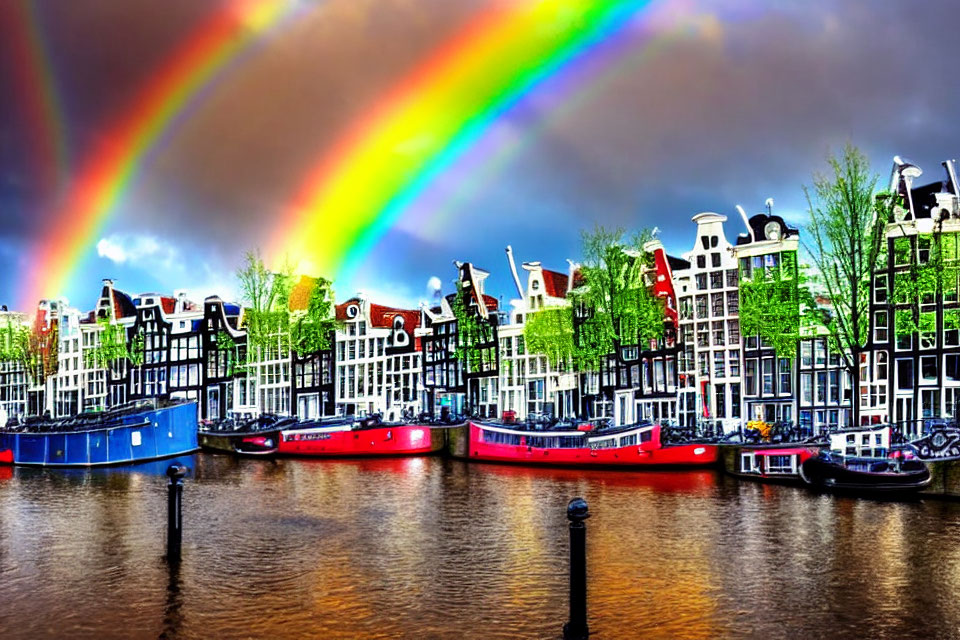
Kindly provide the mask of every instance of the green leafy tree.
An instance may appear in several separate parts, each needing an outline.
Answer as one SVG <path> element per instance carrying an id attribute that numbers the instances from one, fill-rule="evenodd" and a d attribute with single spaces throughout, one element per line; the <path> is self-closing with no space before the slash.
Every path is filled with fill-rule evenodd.
<path id="1" fill-rule="evenodd" d="M 664 335 L 664 302 L 653 295 L 644 279 L 644 272 L 653 267 L 653 257 L 644 250 L 644 244 L 652 238 L 652 233 L 645 230 L 627 238 L 624 229 L 607 230 L 598 225 L 594 230 L 581 232 L 583 257 L 580 267 L 583 284 L 572 291 L 570 296 L 578 319 L 573 357 L 580 368 L 594 368 L 609 354 L 613 353 L 621 346 L 646 344 Z"/>
<path id="2" fill-rule="evenodd" d="M 573 322 L 572 309 L 568 306 L 559 306 L 546 308 L 527 315 L 523 331 L 526 348 L 531 353 L 545 354 L 557 370 L 563 370 L 574 358 Z"/>
<path id="3" fill-rule="evenodd" d="M 829 336 L 833 348 L 842 355 L 844 365 L 851 376 L 854 390 L 860 389 L 859 357 L 868 339 L 871 280 L 882 259 L 886 224 L 895 199 L 875 193 L 879 176 L 871 172 L 867 158 L 857 148 L 847 145 L 840 157 L 829 155 L 830 174 L 815 174 L 812 186 L 804 187 L 810 219 L 802 238 L 803 245 L 819 273 L 819 280 L 832 306 L 832 313 L 820 316 Z M 859 402 L 853 401 L 853 424 L 859 424 Z"/>
<path id="4" fill-rule="evenodd" d="M 793 359 L 796 355 L 802 327 L 809 322 L 807 315 L 817 312 L 817 308 L 797 261 L 797 252 L 793 250 L 779 253 L 779 264 L 775 267 L 754 269 L 748 278 L 741 270 L 739 287 L 739 320 L 742 335 L 752 336 L 757 335 L 776 352 L 779 357 Z"/>
<path id="5" fill-rule="evenodd" d="M 258 250 L 246 252 L 244 264 L 236 272 L 243 300 L 247 305 L 244 316 L 244 323 L 248 340 L 247 356 L 251 359 L 265 356 L 277 343 L 282 351 L 289 348 L 289 336 L 290 322 L 289 299 L 293 284 L 293 270 L 288 264 L 281 272 L 273 272 L 267 269 Z"/>
<path id="6" fill-rule="evenodd" d="M 130 357 L 130 352 L 128 348 L 126 330 L 123 325 L 112 323 L 106 319 L 99 319 L 98 323 L 100 327 L 99 337 L 96 345 L 85 352 L 85 359 L 88 366 L 104 369 L 109 368 L 113 363 Z"/>

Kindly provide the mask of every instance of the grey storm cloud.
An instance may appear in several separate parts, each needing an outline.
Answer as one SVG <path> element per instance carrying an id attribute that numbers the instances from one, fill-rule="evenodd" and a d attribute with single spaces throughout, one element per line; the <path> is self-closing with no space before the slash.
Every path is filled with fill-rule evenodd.
<path id="1" fill-rule="evenodd" d="M 666 0 L 658 8 L 697 19 L 529 140 L 427 239 L 405 228 L 388 233 L 352 285 L 374 291 L 378 272 L 411 283 L 411 291 L 434 274 L 453 277 L 451 259 L 470 259 L 494 272 L 490 286 L 510 295 L 502 248 L 511 242 L 521 260 L 539 260 L 559 270 L 577 253 L 578 229 L 594 225 L 659 227 L 669 250 L 679 253 L 690 249 L 691 216 L 706 209 L 731 215 L 737 202 L 754 212 L 772 195 L 779 210 L 801 218 L 804 206 L 801 188 L 824 163 L 825 154 L 850 142 L 864 149 L 884 176 L 894 153 L 907 156 L 925 168 L 931 180 L 939 179 L 939 161 L 960 154 L 960 134 L 956 122 L 960 89 L 952 56 L 955 6 L 946 0 L 850 2 L 705 2 Z M 228 74 L 155 157 L 112 221 L 110 232 L 144 231 L 182 247 L 185 257 L 206 251 L 231 271 L 243 252 L 267 238 L 311 165 L 392 86 L 487 3 L 452 0 L 332 0 L 313 7 Z M 161 60 L 217 3 L 180 0 L 165 3 L 76 0 L 69 3 L 40 3 L 71 120 L 73 158 L 79 158 Z M 0 176 L 23 176 L 16 113 L 0 121 Z M 622 56 L 640 52 L 655 35 L 634 28 L 620 35 Z M 520 130 L 536 123 L 541 105 L 533 94 L 527 112 L 517 111 L 514 123 Z M 0 203 L 15 202 L 22 180 L 0 180 Z M 0 241 L 12 243 L 42 225 L 10 225 Z M 461 173 L 442 174 L 435 189 L 456 193 Z"/>

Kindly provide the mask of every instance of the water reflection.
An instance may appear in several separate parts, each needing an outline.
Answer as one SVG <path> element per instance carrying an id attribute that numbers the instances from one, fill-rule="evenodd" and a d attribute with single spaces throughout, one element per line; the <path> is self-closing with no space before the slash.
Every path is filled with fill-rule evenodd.
<path id="1" fill-rule="evenodd" d="M 0 486 L 0 636 L 8 637 L 185 638 L 307 637 L 556 637 L 566 616 L 567 500 L 583 494 L 594 515 L 588 522 L 590 617 L 594 637 L 744 637 L 849 636 L 894 637 L 949 634 L 960 627 L 956 601 L 960 593 L 960 505 L 946 502 L 884 503 L 811 494 L 802 489 L 738 482 L 711 472 L 625 473 L 471 464 L 434 458 L 328 461 L 292 460 L 239 460 L 225 456 L 197 456 L 183 463 L 194 470 L 185 487 L 183 563 L 172 573 L 164 561 L 166 467 L 66 473 L 18 468 Z"/>

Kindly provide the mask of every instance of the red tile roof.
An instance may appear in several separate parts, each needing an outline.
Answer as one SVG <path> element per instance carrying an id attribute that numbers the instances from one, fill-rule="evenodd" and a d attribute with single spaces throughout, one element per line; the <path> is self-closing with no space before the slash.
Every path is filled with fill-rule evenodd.
<path id="1" fill-rule="evenodd" d="M 542 271 L 545 289 L 548 296 L 559 298 L 565 298 L 567 293 L 568 281 L 568 276 L 559 272 L 543 269 Z"/>
<path id="2" fill-rule="evenodd" d="M 486 305 L 488 311 L 494 310 L 498 309 L 498 299 L 492 296 L 484 294 L 483 298 Z"/>
<path id="3" fill-rule="evenodd" d="M 395 317 L 400 316 L 404 317 L 404 330 L 412 335 L 414 329 L 420 326 L 420 310 L 399 309 L 370 302 L 370 318 L 371 326 L 382 328 L 392 328 Z M 349 319 L 345 310 L 351 305 L 360 305 L 359 298 L 353 298 L 336 306 L 336 318 L 341 321 Z"/>
<path id="4" fill-rule="evenodd" d="M 171 297 L 160 297 L 161 304 L 164 314 L 171 314 L 175 311 L 176 299 Z"/>

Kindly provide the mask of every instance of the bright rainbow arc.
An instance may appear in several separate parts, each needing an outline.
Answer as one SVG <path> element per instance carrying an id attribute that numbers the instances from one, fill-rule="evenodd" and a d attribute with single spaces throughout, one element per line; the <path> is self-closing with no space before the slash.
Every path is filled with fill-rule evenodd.
<path id="1" fill-rule="evenodd" d="M 485 159 L 481 166 L 453 193 L 436 206 L 419 215 L 418 222 L 423 225 L 423 237 L 429 238 L 436 237 L 445 221 L 503 173 L 520 154 L 548 131 L 557 128 L 604 92 L 616 80 L 659 55 L 670 45 L 674 43 L 695 24 L 696 16 L 692 15 L 638 50 L 624 57 L 589 82 L 580 86 L 556 108 L 546 113 L 534 126 L 523 131 L 522 135 L 505 145 Z"/>
<path id="2" fill-rule="evenodd" d="M 5 39 L 12 52 L 10 59 L 23 100 L 24 112 L 36 148 L 40 149 L 36 172 L 43 176 L 43 191 L 54 192 L 62 185 L 69 173 L 69 157 L 65 117 L 60 94 L 57 89 L 56 77 L 49 58 L 47 44 L 35 3 L 31 0 L 14 0 L 6 7 L 11 14 Z"/>
<path id="3" fill-rule="evenodd" d="M 218 10 L 189 36 L 138 95 L 124 117 L 110 129 L 104 140 L 81 166 L 50 226 L 53 236 L 45 235 L 31 253 L 33 266 L 21 286 L 18 304 L 21 309 L 29 309 L 41 297 L 59 295 L 67 289 L 74 267 L 94 243 L 108 217 L 132 185 L 148 154 L 191 103 L 245 47 L 276 25 L 297 7 L 291 0 L 240 0 Z"/>
<path id="4" fill-rule="evenodd" d="M 651 0 L 548 0 L 534 4 L 519 3 L 491 11 L 437 52 L 369 116 L 356 125 L 319 164 L 299 192 L 267 254 L 274 260 L 290 259 L 301 271 L 349 280 L 376 243 L 428 184 L 476 142 L 502 113 L 581 53 L 618 31 Z"/>

